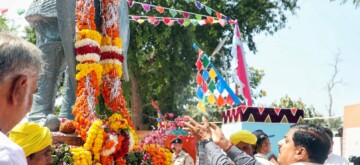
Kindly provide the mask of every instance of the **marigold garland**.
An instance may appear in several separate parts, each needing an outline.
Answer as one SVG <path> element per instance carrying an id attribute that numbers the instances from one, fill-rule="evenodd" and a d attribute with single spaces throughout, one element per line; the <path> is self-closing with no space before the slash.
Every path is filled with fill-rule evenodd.
<path id="1" fill-rule="evenodd" d="M 92 165 L 91 152 L 90 152 L 82 147 L 77 147 L 79 148 L 71 148 L 70 151 L 71 152 L 73 156 L 72 157 L 74 161 L 74 165 Z"/>
<path id="2" fill-rule="evenodd" d="M 143 150 L 151 156 L 151 161 L 153 165 L 171 165 L 172 163 L 172 156 L 171 152 L 167 149 L 161 146 L 155 144 L 152 144 L 148 145 L 143 145 Z"/>
<path id="3" fill-rule="evenodd" d="M 76 41 L 79 41 L 85 39 L 91 39 L 95 41 L 100 44 L 101 44 L 102 38 L 100 33 L 95 30 L 83 29 L 85 30 L 82 30 L 78 32 L 76 37 Z"/>
<path id="4" fill-rule="evenodd" d="M 87 76 L 90 72 L 94 71 L 96 75 L 96 79 L 98 82 L 96 83 L 100 84 L 101 80 L 102 66 L 100 64 L 94 63 L 86 63 L 82 64 L 78 64 L 76 67 L 76 68 L 79 72 L 76 75 L 76 80 L 79 80 Z"/>
<path id="5" fill-rule="evenodd" d="M 73 110 L 73 114 L 75 115 L 74 126 L 77 132 L 85 142 L 84 147 L 77 149 L 80 152 L 76 154 L 75 164 L 91 164 L 87 161 L 92 159 L 94 164 L 126 164 L 125 155 L 130 151 L 138 147 L 138 140 L 126 106 L 121 85 L 122 65 L 124 58 L 122 54 L 122 41 L 120 37 L 118 13 L 119 5 L 118 0 L 101 0 L 101 11 L 103 22 L 101 35 L 96 29 L 94 0 L 76 0 L 76 29 L 75 44 L 76 60 L 79 62 L 76 68 L 78 72 L 75 79 L 79 81 L 76 93 L 76 101 Z M 102 95 L 100 104 L 105 104 L 106 108 L 110 109 L 111 115 L 107 109 L 94 109 L 98 102 L 98 97 L 101 92 Z M 80 151 L 88 156 L 85 160 L 81 155 Z M 97 114 L 105 115 L 101 117 L 104 121 L 99 120 Z M 105 107 L 101 105 L 98 107 Z"/>
<path id="6" fill-rule="evenodd" d="M 111 131 L 119 132 L 120 131 L 128 128 L 128 123 L 126 119 L 124 119 L 122 115 L 118 113 L 114 113 L 109 119 L 110 125 L 109 127 Z"/>

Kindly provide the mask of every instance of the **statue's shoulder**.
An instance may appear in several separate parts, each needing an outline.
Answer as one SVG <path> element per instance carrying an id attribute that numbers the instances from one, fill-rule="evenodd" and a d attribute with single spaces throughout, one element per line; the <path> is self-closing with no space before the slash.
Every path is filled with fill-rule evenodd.
<path id="1" fill-rule="evenodd" d="M 41 17 L 57 17 L 56 2 L 56 0 L 33 0 L 29 7 L 25 16 L 26 19 L 30 22 L 36 21 L 36 19 L 41 19 Z"/>

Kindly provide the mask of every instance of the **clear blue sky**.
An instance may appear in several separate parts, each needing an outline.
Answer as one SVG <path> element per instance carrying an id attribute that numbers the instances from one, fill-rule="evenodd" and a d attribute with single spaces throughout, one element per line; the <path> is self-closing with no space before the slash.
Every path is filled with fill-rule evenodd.
<path id="1" fill-rule="evenodd" d="M 267 91 L 267 97 L 257 100 L 256 103 L 267 105 L 271 104 L 274 100 L 278 100 L 283 96 L 288 95 L 294 99 L 301 98 L 304 103 L 312 105 L 320 112 L 327 116 L 326 107 L 328 100 L 326 85 L 334 69 L 328 65 L 334 62 L 334 56 L 340 49 L 342 62 L 339 65 L 340 71 L 337 78 L 342 79 L 345 84 L 337 86 L 333 91 L 334 100 L 333 111 L 336 115 L 343 115 L 343 106 L 360 103 L 360 64 L 360 9 L 356 9 L 350 1 L 344 5 L 339 5 L 339 2 L 332 2 L 325 0 L 320 1 L 306 0 L 299 1 L 300 8 L 295 16 L 290 16 L 286 28 L 281 30 L 272 36 L 259 35 L 255 39 L 257 45 L 258 51 L 255 55 L 248 51 L 246 56 L 248 65 L 260 69 L 264 69 L 266 75 L 263 80 L 261 88 Z"/>
<path id="2" fill-rule="evenodd" d="M 333 90 L 334 100 L 333 108 L 336 115 L 342 115 L 343 106 L 360 103 L 360 60 L 360 9 L 355 9 L 350 0 L 344 5 L 339 5 L 340 0 L 333 2 L 329 0 L 299 0 L 300 8 L 295 16 L 289 16 L 286 28 L 281 30 L 272 36 L 266 36 L 262 34 L 254 38 L 257 44 L 258 52 L 256 55 L 248 51 L 246 55 L 248 65 L 260 69 L 264 69 L 266 74 L 260 87 L 267 91 L 267 96 L 255 102 L 264 105 L 269 105 L 274 101 L 279 99 L 287 94 L 294 99 L 302 98 L 303 102 L 309 105 L 312 105 L 320 112 L 327 115 L 325 107 L 328 102 L 328 98 L 326 90 L 326 84 L 329 79 L 333 71 L 329 64 L 333 62 L 334 55 L 340 49 L 342 61 L 339 66 L 340 71 L 338 76 L 346 85 L 338 86 Z M 16 14 L 16 9 L 27 9 L 32 0 L 0 0 L 0 8 L 9 8 L 7 15 L 16 20 L 16 23 L 24 24 L 25 20 Z"/>

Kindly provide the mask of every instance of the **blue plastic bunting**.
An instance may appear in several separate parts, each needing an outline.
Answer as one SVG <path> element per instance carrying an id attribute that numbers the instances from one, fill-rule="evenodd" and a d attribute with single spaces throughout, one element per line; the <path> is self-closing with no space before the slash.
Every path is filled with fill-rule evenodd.
<path id="1" fill-rule="evenodd" d="M 194 42 L 193 47 L 196 51 L 198 51 L 198 47 Z"/>
<path id="2" fill-rule="evenodd" d="M 207 70 L 204 70 L 202 76 L 203 80 L 206 81 L 208 80 L 209 76 L 209 74 Z"/>
<path id="3" fill-rule="evenodd" d="M 225 84 L 223 83 L 227 83 L 226 82 L 219 80 L 219 81 L 216 85 L 216 87 L 220 94 L 222 94 L 225 88 Z"/>
<path id="4" fill-rule="evenodd" d="M 196 93 L 199 99 L 203 99 L 204 94 L 200 86 L 199 85 Z"/>
<path id="5" fill-rule="evenodd" d="M 198 9 L 202 9 L 202 4 L 198 1 L 196 1 L 196 5 Z"/>

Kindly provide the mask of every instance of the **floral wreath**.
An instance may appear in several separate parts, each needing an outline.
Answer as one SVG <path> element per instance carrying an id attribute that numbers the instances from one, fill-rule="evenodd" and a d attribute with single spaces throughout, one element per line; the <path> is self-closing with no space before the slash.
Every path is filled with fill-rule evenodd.
<path id="1" fill-rule="evenodd" d="M 120 37 L 118 12 L 119 4 L 119 0 L 101 0 L 101 15 L 102 19 L 101 34 L 96 29 L 94 0 L 76 0 L 76 26 L 75 45 L 76 59 L 78 63 L 76 67 L 77 71 L 76 78 L 78 82 L 76 93 L 76 101 L 72 113 L 75 115 L 74 124 L 76 131 L 85 142 L 82 147 L 74 148 L 70 150 L 73 155 L 74 164 L 126 164 L 125 156 L 130 152 L 139 148 L 137 135 L 136 134 L 126 106 L 121 85 L 122 65 L 124 58 L 122 54 L 122 41 Z"/>

